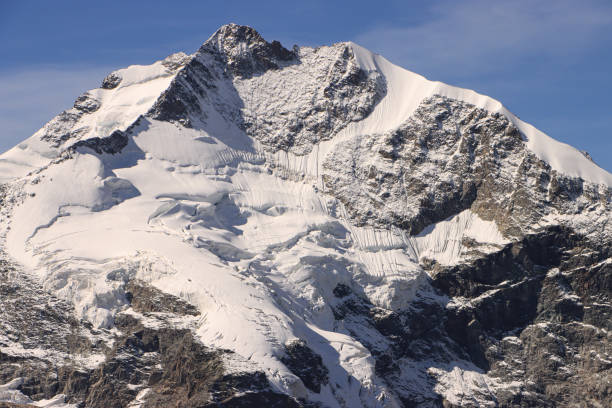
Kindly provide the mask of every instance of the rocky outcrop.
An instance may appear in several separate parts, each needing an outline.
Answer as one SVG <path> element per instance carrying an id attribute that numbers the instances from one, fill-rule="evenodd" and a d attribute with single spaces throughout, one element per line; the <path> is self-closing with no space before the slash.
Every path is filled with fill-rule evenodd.
<path id="1" fill-rule="evenodd" d="M 325 160 L 323 178 L 327 190 L 342 202 L 357 225 L 373 225 L 383 227 L 395 225 L 416 235 L 425 227 L 469 208 L 486 220 L 494 220 L 505 235 L 520 237 L 550 213 L 575 214 L 600 208 L 610 211 L 611 189 L 557 173 L 525 147 L 520 131 L 500 114 L 493 114 L 469 104 L 440 96 L 435 96 L 424 100 L 409 120 L 398 129 L 387 134 L 365 136 L 340 146 Z M 609 220 L 601 220 L 604 224 L 599 227 L 609 228 Z"/>
<path id="2" fill-rule="evenodd" d="M 288 343 L 285 347 L 286 356 L 280 359 L 291 371 L 299 377 L 307 388 L 318 394 L 321 390 L 321 385 L 325 384 L 329 381 L 328 376 L 328 370 L 323 364 L 321 356 L 312 351 L 304 341 L 298 340 Z"/>
<path id="3" fill-rule="evenodd" d="M 299 155 L 308 154 L 319 142 L 332 139 L 351 122 L 356 122 L 366 118 L 386 93 L 386 84 L 383 77 L 375 72 L 366 72 L 359 65 L 352 50 L 348 44 L 337 44 L 330 47 L 296 49 L 298 62 L 278 70 L 271 70 L 260 76 L 247 81 L 234 81 L 240 95 L 245 102 L 245 106 L 242 110 L 243 126 L 247 134 L 260 141 L 269 152 L 286 151 Z M 271 105 L 263 101 L 275 101 Z"/>
<path id="4" fill-rule="evenodd" d="M 560 173 L 532 152 L 512 118 L 440 95 L 429 96 L 398 128 L 380 134 L 342 133 L 352 124 L 369 116 L 387 93 L 387 81 L 377 69 L 367 70 L 357 48 L 347 44 L 287 49 L 276 41 L 268 42 L 252 28 L 230 24 L 217 31 L 194 55 L 175 54 L 147 68 L 147 80 L 161 84 L 133 124 L 103 127 L 95 138 L 83 124 L 106 110 L 94 95 L 108 95 L 142 83 L 120 70 L 106 77 L 101 90 L 81 95 L 72 108 L 56 117 L 37 134 L 51 146 L 62 150 L 56 159 L 14 183 L 0 186 L 0 241 L 7 233 L 13 206 L 33 197 L 50 197 L 59 215 L 20 244 L 37 256 L 49 275 L 44 281 L 59 296 L 71 296 L 92 322 L 99 311 L 107 316 L 99 330 L 75 315 L 71 304 L 48 293 L 37 279 L 10 261 L 0 259 L 0 384 L 12 382 L 10 392 L 28 402 L 65 395 L 67 402 L 89 407 L 252 407 L 377 406 L 435 407 L 605 407 L 612 398 L 612 299 L 612 188 Z M 124 257 L 124 247 L 101 261 L 73 250 L 69 236 L 82 233 L 81 219 L 96 220 L 96 235 L 113 228 L 146 206 L 143 224 L 120 231 L 140 242 L 131 248 L 137 258 Z M 100 156 L 82 184 L 95 180 L 94 196 L 104 198 L 87 207 L 44 189 L 54 165 L 84 154 Z M 211 314 L 224 313 L 247 328 L 233 331 L 232 324 Z M 282 170 L 294 165 L 299 176 L 287 178 Z M 181 296 L 171 295 L 134 276 L 144 278 Z M 112 226 L 110 220 L 126 207 L 130 210 Z M 195 257 L 181 265 L 173 255 Z M 73 166 L 75 178 L 88 170 Z M 123 207 L 116 205 L 140 196 Z"/>
<path id="5" fill-rule="evenodd" d="M 118 73 L 114 72 L 106 76 L 102 82 L 101 87 L 103 89 L 114 89 L 118 87 L 122 80 L 122 78 Z"/>
<path id="6" fill-rule="evenodd" d="M 434 271 L 432 284 L 455 299 L 446 307 L 447 313 L 445 328 L 448 335 L 460 345 L 474 363 L 502 382 L 520 384 L 520 390 L 513 392 L 506 390 L 495 393 L 499 406 L 574 406 L 579 403 L 588 406 L 603 406 L 612 394 L 608 380 L 612 374 L 612 364 L 608 350 L 612 339 L 609 333 L 609 320 L 595 317 L 594 309 L 608 317 L 612 309 L 607 282 L 612 279 L 609 245 L 601 246 L 566 228 L 552 227 L 510 245 L 499 252 L 473 263 L 453 268 L 438 268 Z M 594 282 L 587 287 L 583 286 L 586 280 Z"/>
<path id="7" fill-rule="evenodd" d="M 100 101 L 93 97 L 90 93 L 86 92 L 77 98 L 74 104 L 74 108 L 84 113 L 91 113 L 97 111 L 101 105 Z"/>
<path id="8" fill-rule="evenodd" d="M 605 406 L 612 393 L 609 382 L 612 372 L 610 318 L 612 307 L 608 282 L 612 279 L 609 244 L 601 245 L 565 227 L 553 226 L 529 235 L 477 260 L 449 267 L 436 264 L 430 269 L 430 292 L 423 290 L 403 312 L 374 307 L 367 299 L 356 295 L 345 285 L 338 285 L 333 292 L 341 301 L 334 309 L 335 318 L 370 350 L 376 361 L 376 372 L 399 397 L 405 406 L 431 407 L 477 407 L 484 406 L 507 407 L 570 407 L 575 406 L 596 407 Z M 477 387 L 466 394 L 459 405 L 446 399 L 441 374 L 449 371 L 450 366 L 486 374 L 487 388 Z M 410 378 L 420 378 L 419 384 L 429 384 L 429 388 L 412 388 L 405 370 L 411 370 Z"/>
<path id="9" fill-rule="evenodd" d="M 125 287 L 125 291 L 126 297 L 133 310 L 140 313 L 171 313 L 177 315 L 183 315 L 196 316 L 200 314 L 196 307 L 175 296 L 167 294 L 141 281 L 135 280 L 130 280 Z"/>
<path id="10" fill-rule="evenodd" d="M 267 42 L 257 31 L 250 27 L 233 24 L 223 25 L 199 50 L 197 54 L 210 54 L 219 56 L 233 77 L 243 78 L 250 78 L 257 74 L 261 74 L 269 70 L 279 69 L 285 64 L 298 60 L 295 52 L 287 50 L 277 41 Z"/>
<path id="11" fill-rule="evenodd" d="M 71 146 L 70 151 L 74 151 L 80 147 L 86 147 L 94 151 L 99 154 L 107 153 L 108 154 L 116 154 L 121 152 L 128 144 L 128 137 L 122 132 L 116 129 L 110 136 L 103 138 L 98 138 L 98 137 L 80 140 Z"/>
<path id="12" fill-rule="evenodd" d="M 379 73 L 369 73 L 360 68 L 350 47 L 346 43 L 315 49 L 306 48 L 289 51 L 276 42 L 268 43 L 251 27 L 227 25 L 218 30 L 199 50 L 180 72 L 148 113 L 154 119 L 169 121 L 189 127 L 207 128 L 209 119 L 221 116 L 230 123 L 239 127 L 262 144 L 265 149 L 274 152 L 281 150 L 302 154 L 310 152 L 315 144 L 333 137 L 349 123 L 365 118 L 386 93 L 386 85 Z M 297 105 L 308 108 L 294 109 Z"/>
<path id="13" fill-rule="evenodd" d="M 82 369 L 87 370 L 88 364 L 93 364 L 104 355 L 106 349 L 105 342 L 108 338 L 105 333 L 92 330 L 89 324 L 75 319 L 72 305 L 51 295 L 40 287 L 35 280 L 29 278 L 11 262 L 1 259 L 0 267 L 0 383 L 4 384 L 16 378 L 22 379 L 19 389 L 22 393 L 35 400 L 52 398 L 74 384 L 61 375 L 68 370 L 78 372 Z"/>
<path id="14" fill-rule="evenodd" d="M 263 372 L 243 372 L 225 373 L 223 359 L 230 351 L 208 349 L 196 339 L 189 328 L 174 328 L 170 322 L 176 316 L 195 316 L 199 314 L 193 306 L 180 299 L 162 292 L 140 281 L 130 281 L 126 286 L 126 293 L 133 311 L 116 315 L 115 324 L 119 334 L 93 330 L 88 322 L 75 320 L 72 306 L 48 294 L 7 261 L 0 260 L 0 344 L 7 352 L 0 351 L 0 385 L 16 378 L 22 378 L 17 390 L 34 401 L 51 398 L 64 393 L 67 402 L 89 407 L 126 407 L 137 398 L 146 407 L 191 406 L 212 407 L 248 407 L 257 404 L 273 407 L 302 407 L 302 403 L 288 396 L 273 392 Z"/>
<path id="15" fill-rule="evenodd" d="M 47 142 L 54 147 L 58 147 L 71 139 L 76 139 L 84 135 L 89 131 L 89 127 L 85 126 L 81 127 L 76 126 L 83 113 L 76 109 L 72 109 L 63 112 L 46 124 L 41 131 L 42 132 L 40 139 Z"/>

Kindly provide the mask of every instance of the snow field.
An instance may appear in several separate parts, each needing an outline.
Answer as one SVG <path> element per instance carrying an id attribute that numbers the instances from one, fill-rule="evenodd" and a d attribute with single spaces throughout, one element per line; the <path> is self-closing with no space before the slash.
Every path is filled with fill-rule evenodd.
<path id="1" fill-rule="evenodd" d="M 474 92 L 433 82 L 390 63 L 353 43 L 349 44 L 361 68 L 383 75 L 387 82 L 387 94 L 366 119 L 350 123 L 332 139 L 318 143 L 305 155 L 279 151 L 272 154 L 246 135 L 214 109 L 208 109 L 208 124 L 191 129 L 142 117 L 176 76 L 161 61 L 150 66 L 133 66 L 116 72 L 124 79 L 116 89 L 89 91 L 102 104 L 99 110 L 81 117 L 79 124 L 90 129 L 81 138 L 108 136 L 113 130 L 125 130 L 141 117 L 121 155 L 95 155 L 86 148 L 79 148 L 74 157 L 48 166 L 37 174 L 25 175 L 57 158 L 64 145 L 55 148 L 40 140 L 43 130 L 0 157 L 0 170 L 6 179 L 20 177 L 27 200 L 15 209 L 5 244 L 10 255 L 36 273 L 48 290 L 74 303 L 77 314 L 99 327 L 112 327 L 114 314 L 129 307 L 122 288 L 129 279 L 140 279 L 196 305 L 202 313 L 195 332 L 208 347 L 231 349 L 255 368 L 264 370 L 276 389 L 332 406 L 395 406 L 375 372 L 371 353 L 335 321 L 331 306 L 338 302 L 332 290 L 341 283 L 382 308 L 400 310 L 410 303 L 427 278 L 419 263 L 424 257 L 445 265 L 455 265 L 470 256 L 465 240 L 475 241 L 480 252 L 494 251 L 507 242 L 493 222 L 485 221 L 469 210 L 430 226 L 414 237 L 396 229 L 378 229 L 352 226 L 340 205 L 323 189 L 322 164 L 327 154 L 338 145 L 367 134 L 381 134 L 399 127 L 425 98 L 437 94 L 463 100 L 490 111 L 505 114 L 525 135 L 527 147 L 558 171 L 612 187 L 612 176 L 586 159 L 579 151 L 553 140 L 505 110 L 499 102 Z M 295 66 L 233 84 L 254 120 L 271 113 L 298 110 L 309 101 L 291 97 L 302 74 Z M 333 379 L 318 395 L 311 392 L 280 361 L 285 345 L 296 338 L 304 339 L 310 348 L 321 355 Z M 488 380 L 471 368 L 450 368 L 433 373 L 440 377 L 440 391 L 450 400 L 465 392 L 456 384 L 474 383 L 476 387 L 489 387 Z M 334 51 L 330 46 L 317 52 L 303 48 L 305 57 L 327 61 Z M 317 70 L 302 82 L 304 87 L 316 86 L 325 70 Z M 13 388 L 0 385 L 0 391 L 13 398 Z"/>

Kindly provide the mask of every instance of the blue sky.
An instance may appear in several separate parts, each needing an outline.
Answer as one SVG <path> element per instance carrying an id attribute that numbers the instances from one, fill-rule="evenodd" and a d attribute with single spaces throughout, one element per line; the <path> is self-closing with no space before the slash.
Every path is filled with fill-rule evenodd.
<path id="1" fill-rule="evenodd" d="M 147 64 L 178 51 L 192 52 L 222 24 L 232 22 L 254 26 L 268 40 L 279 39 L 287 48 L 296 43 L 313 46 L 351 40 L 383 55 L 393 62 L 432 79 L 476 90 L 500 100 L 514 113 L 554 137 L 589 152 L 600 166 L 612 171 L 612 97 L 612 2 L 596 0 L 530 0 L 358 1 L 174 1 L 88 1 L 0 1 L 0 150 L 4 151 L 30 135 L 53 116 L 69 106 L 82 91 L 97 87 L 107 72 L 132 64 Z"/>

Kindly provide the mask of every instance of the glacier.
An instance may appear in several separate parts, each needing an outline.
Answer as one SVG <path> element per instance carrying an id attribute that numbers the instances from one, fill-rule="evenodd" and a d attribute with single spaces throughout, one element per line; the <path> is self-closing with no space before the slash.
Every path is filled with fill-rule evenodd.
<path id="1" fill-rule="evenodd" d="M 0 156 L 0 175 L 3 186 L 3 211 L 0 235 L 5 256 L 52 295 L 73 305 L 76 317 L 112 338 L 119 316 L 138 316 L 146 327 L 157 327 L 153 319 L 135 311 L 126 287 L 136 280 L 196 307 L 199 315 L 165 320 L 177 327 L 187 327 L 202 344 L 214 350 L 230 350 L 237 356 L 223 360 L 226 372 L 263 372 L 273 391 L 326 407 L 377 407 L 436 406 L 442 397 L 449 406 L 497 406 L 493 394 L 523 392 L 525 386 L 515 380 L 503 381 L 447 344 L 440 347 L 450 356 L 439 360 L 399 358 L 391 380 L 381 370 L 381 355 L 388 355 L 395 337 L 366 322 L 365 313 L 377 322 L 411 311 L 416 302 L 438 304 L 459 310 L 494 294 L 496 287 L 473 298 L 467 295 L 451 296 L 432 287 L 431 276 L 495 254 L 529 235 L 555 225 L 569 225 L 582 235 L 609 240 L 612 176 L 574 148 L 552 139 L 507 111 L 500 102 L 475 92 L 432 81 L 397 66 L 352 42 L 287 50 L 277 43 L 268 43 L 249 27 L 230 25 L 220 28 L 194 55 L 176 54 L 148 66 L 133 66 L 113 72 L 98 89 L 85 92 L 76 103 L 24 142 Z M 486 130 L 504 128 L 491 157 L 475 149 L 470 175 L 500 151 L 499 173 L 511 180 L 530 162 L 523 187 L 507 191 L 483 189 L 492 165 L 473 184 L 478 191 L 458 200 L 437 196 L 441 183 L 426 194 L 427 186 L 397 184 L 408 176 L 395 170 L 409 168 L 414 180 L 438 177 L 453 188 L 456 184 L 454 158 L 464 154 L 464 133 L 475 123 Z M 383 157 L 384 144 L 415 116 L 434 119 L 436 129 L 459 135 L 456 143 L 427 144 L 424 163 L 415 156 L 400 165 L 395 157 L 408 157 L 396 145 Z M 315 384 L 296 373 L 289 358 L 293 349 L 319 356 L 320 371 Z M 494 213 L 492 200 L 513 199 L 526 190 L 525 213 Z M 134 406 L 145 406 L 149 385 L 133 386 Z M 538 189 L 543 176 L 530 173 L 536 167 L 562 187 Z M 392 192 L 378 192 L 382 173 L 391 175 Z M 0 338 L 1 352 L 10 354 L 17 342 Z M 555 191 L 574 195 L 555 205 Z M 504 335 L 505 342 L 519 341 L 515 332 Z M 408 140 L 414 133 L 409 127 L 399 139 Z M 440 209 L 424 214 L 426 206 Z M 353 307 L 342 302 L 354 297 Z M 577 179 L 582 187 L 571 191 Z M 515 283 L 498 283 L 503 289 Z M 412 153 L 417 147 L 401 147 Z"/>

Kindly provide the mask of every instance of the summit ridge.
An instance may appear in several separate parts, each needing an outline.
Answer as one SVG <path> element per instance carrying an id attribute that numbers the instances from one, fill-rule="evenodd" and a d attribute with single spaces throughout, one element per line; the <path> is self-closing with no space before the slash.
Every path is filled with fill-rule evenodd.
<path id="1" fill-rule="evenodd" d="M 113 72 L 29 138 L 0 157 L 0 401 L 62 407 L 266 406 L 273 407 L 602 407 L 610 400 L 612 368 L 612 176 L 574 148 L 556 141 L 509 113 L 500 102 L 475 92 L 427 80 L 351 42 L 287 49 L 276 41 L 268 42 L 250 26 L 222 25 L 194 54 L 177 53 L 147 66 L 135 65 Z"/>

